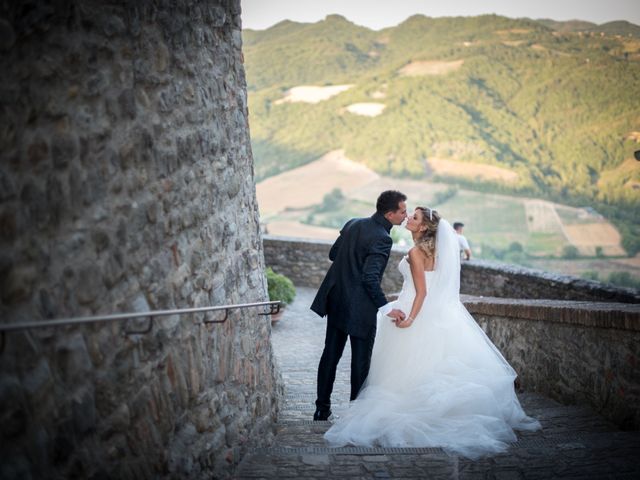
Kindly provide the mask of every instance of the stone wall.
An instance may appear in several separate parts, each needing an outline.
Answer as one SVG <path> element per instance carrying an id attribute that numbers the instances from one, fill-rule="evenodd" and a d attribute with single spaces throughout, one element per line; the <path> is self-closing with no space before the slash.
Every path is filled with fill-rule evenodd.
<path id="1" fill-rule="evenodd" d="M 640 303 L 640 291 L 631 289 L 620 288 L 571 276 L 549 273 L 515 266 L 473 261 L 462 263 L 461 290 L 462 294 L 515 298 L 578 300 L 632 303 Z M 313 287 L 318 287 L 330 265 L 328 255 L 332 242 L 328 241 L 279 237 L 266 235 L 263 242 L 266 264 L 279 273 L 289 275 L 295 284 Z M 402 277 L 397 268 L 398 262 L 407 251 L 394 247 L 383 277 L 382 289 L 389 294 L 400 291 L 402 284 Z"/>
<path id="2" fill-rule="evenodd" d="M 579 300 L 607 302 L 640 303 L 640 291 L 628 288 L 623 288 L 571 276 L 541 271 L 513 265 L 497 264 L 479 261 L 463 262 L 462 268 L 461 287 L 461 293 L 465 294 L 512 298 Z"/>
<path id="3" fill-rule="evenodd" d="M 463 303 L 519 374 L 521 384 L 526 390 L 538 391 L 565 403 L 586 403 L 623 428 L 640 429 L 640 375 L 637 367 L 640 360 L 640 308 L 637 291 L 616 288 L 567 276 L 555 275 L 514 267 L 468 262 L 462 266 L 462 290 L 482 295 L 492 293 L 497 297 L 462 295 Z M 265 236 L 264 241 L 265 263 L 279 272 L 291 277 L 295 284 L 318 288 L 330 264 L 328 253 L 332 242 Z M 383 290 L 389 295 L 400 291 L 402 279 L 396 267 L 405 251 L 393 250 L 383 278 Z M 611 298 L 623 303 L 601 303 L 602 299 Z M 495 298 L 514 294 L 523 298 Z M 572 297 L 574 301 L 561 300 Z"/>
<path id="4" fill-rule="evenodd" d="M 4 2 L 0 8 L 0 66 L 4 75 L 0 93 L 0 309 L 3 323 L 78 316 L 263 301 L 267 299 L 247 118 L 247 100 L 241 48 L 240 0 L 174 2 L 145 0 L 108 2 L 86 0 L 81 2 Z M 31 330 L 8 334 L 0 360 L 0 478 L 206 478 L 228 475 L 250 440 L 260 443 L 271 441 L 280 384 L 273 366 L 269 322 L 255 310 L 233 311 L 225 324 L 203 326 L 201 315 L 156 319 L 150 334 L 122 336 L 123 323 Z"/>
<path id="5" fill-rule="evenodd" d="M 587 404 L 624 429 L 640 430 L 640 371 L 637 366 L 640 359 L 640 305 L 540 300 L 521 300 L 468 297 L 463 300 L 466 307 L 519 375 L 521 386 L 527 390 L 540 392 L 567 404 Z"/>

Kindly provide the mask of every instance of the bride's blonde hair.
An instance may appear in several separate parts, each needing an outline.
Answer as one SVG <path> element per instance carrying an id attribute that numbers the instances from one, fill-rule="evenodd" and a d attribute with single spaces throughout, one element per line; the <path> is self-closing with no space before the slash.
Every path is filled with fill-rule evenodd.
<path id="1" fill-rule="evenodd" d="M 423 251 L 428 258 L 434 257 L 436 246 L 436 236 L 438 225 L 440 220 L 440 216 L 437 211 L 426 207 L 417 206 L 415 210 L 420 210 L 422 214 L 422 222 L 421 226 L 426 226 L 426 230 L 423 232 L 422 236 L 415 241 L 415 245 Z"/>

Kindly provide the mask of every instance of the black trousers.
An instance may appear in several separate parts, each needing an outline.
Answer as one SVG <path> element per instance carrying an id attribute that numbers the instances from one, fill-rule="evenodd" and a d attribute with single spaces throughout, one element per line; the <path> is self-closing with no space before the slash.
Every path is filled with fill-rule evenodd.
<path id="1" fill-rule="evenodd" d="M 318 410 L 326 411 L 330 409 L 331 403 L 330 399 L 335 379 L 337 366 L 342 355 L 348 336 L 350 341 L 352 354 L 351 365 L 351 389 L 350 400 L 355 400 L 369 372 L 372 351 L 375 338 L 375 328 L 369 338 L 361 338 L 350 336 L 346 332 L 331 326 L 328 321 L 324 348 L 319 365 L 317 379 L 317 395 L 316 406 Z"/>

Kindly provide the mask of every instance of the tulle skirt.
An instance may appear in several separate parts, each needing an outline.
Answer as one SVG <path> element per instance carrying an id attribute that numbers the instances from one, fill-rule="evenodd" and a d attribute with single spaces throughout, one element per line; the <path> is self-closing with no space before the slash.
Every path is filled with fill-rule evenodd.
<path id="1" fill-rule="evenodd" d="M 420 313 L 410 328 L 397 328 L 388 317 L 379 315 L 376 338 L 369 375 L 357 399 L 353 401 L 344 416 L 338 419 L 324 436 L 332 446 L 442 447 L 448 453 L 473 458 L 506 450 L 510 442 L 516 441 L 514 430 L 534 430 L 540 428 L 540 423 L 524 414 L 514 390 L 515 372 L 458 300 L 434 306 L 427 298 Z M 411 307 L 412 295 L 402 296 L 393 305 L 408 313 Z"/>

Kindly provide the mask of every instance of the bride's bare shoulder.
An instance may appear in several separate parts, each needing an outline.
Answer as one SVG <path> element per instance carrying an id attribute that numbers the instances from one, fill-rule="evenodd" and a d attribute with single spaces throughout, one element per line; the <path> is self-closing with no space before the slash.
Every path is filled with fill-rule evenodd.
<path id="1" fill-rule="evenodd" d="M 434 266 L 434 260 L 432 257 L 428 257 L 426 253 L 416 245 L 409 250 L 408 255 L 408 259 L 411 264 L 418 267 L 422 270 L 429 271 L 433 270 Z"/>
<path id="2" fill-rule="evenodd" d="M 408 259 L 412 262 L 416 262 L 421 265 L 423 265 L 424 264 L 426 260 L 426 256 L 424 252 L 419 247 L 415 246 L 414 246 L 409 250 L 408 255 Z"/>

